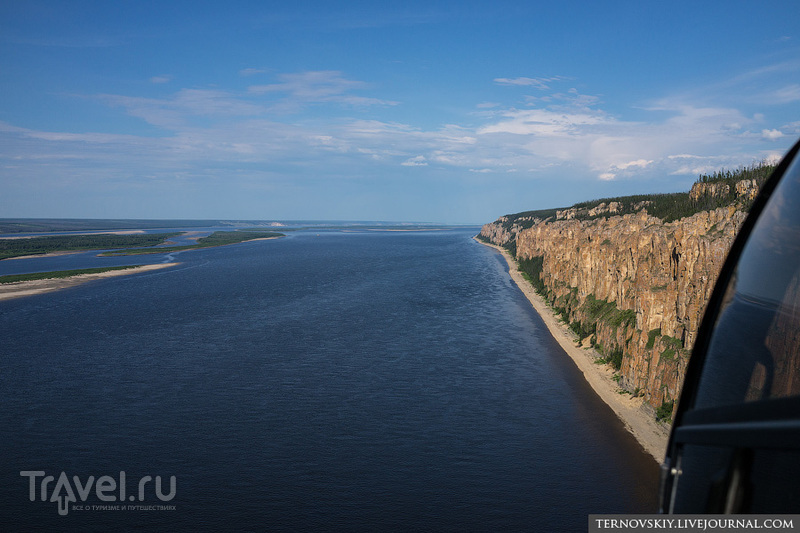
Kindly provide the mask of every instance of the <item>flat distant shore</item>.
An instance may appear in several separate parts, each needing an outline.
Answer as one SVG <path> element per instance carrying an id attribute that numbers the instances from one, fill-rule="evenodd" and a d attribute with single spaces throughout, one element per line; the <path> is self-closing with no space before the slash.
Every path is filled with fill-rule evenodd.
<path id="1" fill-rule="evenodd" d="M 57 235 L 69 236 L 82 235 L 121 235 L 144 234 L 145 230 L 123 230 L 115 231 L 107 230 L 105 231 L 77 232 L 71 232 Z M 11 240 L 22 239 L 28 239 L 40 236 L 45 236 L 48 234 L 31 236 L 29 235 L 19 236 L 11 234 L 4 235 L 0 235 L 0 239 L 7 239 Z"/>
<path id="2" fill-rule="evenodd" d="M 180 264 L 181 263 L 174 262 L 140 266 L 122 270 L 115 270 L 104 272 L 84 274 L 62 278 L 34 280 L 0 284 L 0 301 L 61 290 L 98 279 L 127 275 L 166 268 Z"/>
<path id="3" fill-rule="evenodd" d="M 552 335 L 566 353 L 575 363 L 593 389 L 604 402 L 609 405 L 630 432 L 650 455 L 659 463 L 664 460 L 669 434 L 669 430 L 655 420 L 652 409 L 645 405 L 643 398 L 633 398 L 628 394 L 620 393 L 620 387 L 613 380 L 614 371 L 607 365 L 594 363 L 600 356 L 596 351 L 577 346 L 578 340 L 574 334 L 551 310 L 541 296 L 536 293 L 532 285 L 523 278 L 513 257 L 504 248 L 483 242 L 476 238 L 477 242 L 500 251 L 508 264 L 511 278 L 527 298 L 543 320 Z"/>

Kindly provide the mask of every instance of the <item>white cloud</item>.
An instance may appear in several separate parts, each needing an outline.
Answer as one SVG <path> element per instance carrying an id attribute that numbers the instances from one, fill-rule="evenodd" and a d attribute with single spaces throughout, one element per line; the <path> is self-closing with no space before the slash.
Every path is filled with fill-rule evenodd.
<path id="1" fill-rule="evenodd" d="M 428 163 L 425 157 L 420 155 L 410 158 L 400 164 L 403 166 L 427 166 Z"/>
<path id="2" fill-rule="evenodd" d="M 767 100 L 773 104 L 783 104 L 800 101 L 800 84 L 792 84 L 787 86 L 783 87 L 765 95 L 765 100 Z"/>
<path id="3" fill-rule="evenodd" d="M 601 112 L 566 112 L 543 109 L 533 109 L 531 110 L 511 110 L 503 114 L 506 120 L 484 126 L 478 129 L 478 134 L 507 133 L 518 135 L 529 135 L 562 136 L 578 133 L 580 128 L 605 124 L 612 124 L 614 121 Z"/>
<path id="4" fill-rule="evenodd" d="M 776 165 L 780 162 L 784 155 L 783 152 L 769 152 L 764 155 L 763 159 L 767 164 Z"/>
<path id="5" fill-rule="evenodd" d="M 784 125 L 780 128 L 782 129 L 780 130 L 787 131 L 792 134 L 796 134 L 800 133 L 800 121 L 795 121 Z"/>
<path id="6" fill-rule="evenodd" d="M 278 75 L 274 84 L 252 86 L 245 93 L 219 88 L 183 89 L 163 98 L 104 94 L 92 97 L 165 130 L 161 137 L 24 130 L 0 123 L 0 164 L 18 164 L 33 158 L 49 166 L 61 165 L 77 177 L 82 169 L 67 162 L 78 161 L 87 168 L 93 159 L 105 174 L 127 173 L 167 180 L 180 176 L 204 176 L 230 169 L 230 176 L 252 175 L 256 166 L 261 175 L 303 175 L 350 176 L 362 172 L 376 179 L 408 167 L 418 167 L 407 176 L 422 176 L 430 170 L 460 176 L 495 173 L 516 180 L 551 180 L 553 187 L 563 187 L 563 180 L 606 187 L 596 181 L 644 180 L 653 177 L 695 175 L 749 163 L 778 151 L 786 136 L 800 132 L 800 123 L 774 124 L 749 108 L 746 114 L 734 107 L 700 105 L 690 98 L 664 98 L 648 108 L 636 108 L 637 121 L 627 120 L 624 109 L 611 114 L 595 96 L 583 95 L 573 89 L 541 97 L 537 106 L 511 107 L 494 102 L 477 103 L 468 113 L 468 122 L 421 127 L 408 113 L 407 123 L 395 122 L 371 106 L 366 120 L 358 108 L 349 113 L 337 107 L 335 119 L 315 110 L 322 104 L 365 106 L 395 104 L 359 94 L 372 88 L 337 71 L 315 71 Z M 498 78 L 498 83 L 536 88 L 550 78 Z M 315 109 L 297 119 L 287 118 L 285 111 L 302 110 L 312 103 Z M 574 192 L 578 201 L 583 190 L 579 185 Z M 245 76 L 259 69 L 245 69 L 239 73 Z"/>
<path id="7" fill-rule="evenodd" d="M 156 84 L 160 84 L 167 83 L 171 81 L 172 77 L 168 75 L 161 75 L 159 76 L 155 76 L 151 77 L 149 81 L 152 83 Z"/>
<path id="8" fill-rule="evenodd" d="M 639 159 L 634 161 L 629 161 L 629 162 L 616 165 L 616 169 L 617 168 L 621 170 L 625 170 L 631 167 L 635 167 L 644 168 L 653 163 L 653 160 L 649 160 Z"/>
<path id="9" fill-rule="evenodd" d="M 697 176 L 703 174 L 709 174 L 720 168 L 720 167 L 712 165 L 683 165 L 670 172 L 670 175 L 676 175 Z"/>

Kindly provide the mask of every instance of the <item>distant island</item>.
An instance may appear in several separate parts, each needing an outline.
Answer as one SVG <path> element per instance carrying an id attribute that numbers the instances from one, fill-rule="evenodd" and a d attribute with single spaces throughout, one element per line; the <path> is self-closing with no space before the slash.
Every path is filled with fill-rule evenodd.
<path id="1" fill-rule="evenodd" d="M 284 223 L 273 221 L 245 220 L 216 220 L 178 219 L 66 219 L 44 218 L 0 218 L 0 234 L 70 232 L 92 232 L 97 233 L 103 231 L 148 230 L 174 228 L 198 228 L 227 227 L 241 228 L 282 227 Z"/>
<path id="2" fill-rule="evenodd" d="M 181 232 L 171 232 L 173 233 L 133 234 L 109 234 L 105 233 L 93 234 L 63 235 L 27 237 L 10 237 L 0 238 L 0 260 L 21 257 L 48 254 L 119 248 L 151 247 L 162 243 L 167 239 L 181 234 Z"/>
<path id="3" fill-rule="evenodd" d="M 206 237 L 198 238 L 196 244 L 170 247 L 156 247 L 173 237 L 184 234 L 182 232 L 139 234 L 109 234 L 105 233 L 25 237 L 8 237 L 0 238 L 0 260 L 26 256 L 98 250 L 119 249 L 107 252 L 100 255 L 128 255 L 164 253 L 232 244 L 258 239 L 275 238 L 285 236 L 283 233 L 245 230 L 239 231 L 217 231 Z"/>
<path id="4" fill-rule="evenodd" d="M 162 254 L 235 244 L 250 241 L 284 237 L 283 233 L 254 230 L 216 231 L 205 237 L 188 238 L 195 244 L 163 246 L 171 238 L 188 233 L 182 231 L 166 233 L 139 233 L 132 231 L 61 235 L 0 237 L 0 260 L 9 260 L 60 254 L 76 253 L 94 250 L 111 250 L 97 255 L 104 256 Z M 129 274 L 168 267 L 178 264 L 173 262 L 154 265 L 115 266 L 29 273 L 0 276 L 0 300 L 36 294 L 64 288 L 95 279 Z"/>
<path id="5" fill-rule="evenodd" d="M 253 240 L 272 239 L 286 236 L 285 234 L 276 232 L 268 232 L 244 230 L 238 231 L 217 231 L 206 237 L 201 237 L 196 239 L 196 244 L 179 246 L 150 248 L 128 248 L 121 250 L 105 252 L 99 255 L 104 256 L 137 255 L 167 253 L 234 244 Z"/>

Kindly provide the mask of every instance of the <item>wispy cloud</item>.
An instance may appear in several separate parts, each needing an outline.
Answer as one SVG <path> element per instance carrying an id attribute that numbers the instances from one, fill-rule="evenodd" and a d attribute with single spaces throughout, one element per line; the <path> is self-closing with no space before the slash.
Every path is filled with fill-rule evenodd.
<path id="1" fill-rule="evenodd" d="M 170 82 L 173 78 L 169 75 L 160 75 L 158 76 L 154 76 L 149 79 L 150 82 L 156 84 L 162 84 Z"/>
<path id="2" fill-rule="evenodd" d="M 562 78 L 557 76 L 547 78 L 543 77 L 535 78 L 526 77 L 508 78 L 495 78 L 494 82 L 500 85 L 532 87 L 541 90 L 546 90 L 550 88 L 548 84 L 552 82 L 561 80 Z"/>
<path id="3" fill-rule="evenodd" d="M 428 165 L 427 161 L 425 157 L 420 155 L 410 158 L 400 164 L 403 166 L 426 166 Z"/>
<path id="4" fill-rule="evenodd" d="M 504 120 L 483 126 L 478 130 L 478 134 L 507 133 L 518 135 L 566 136 L 578 133 L 586 126 L 615 123 L 615 121 L 604 113 L 599 111 L 593 112 L 579 112 L 569 113 L 545 109 L 533 109 L 529 110 L 509 110 L 503 114 Z"/>
<path id="5" fill-rule="evenodd" d="M 8 168 L 29 161 L 78 180 L 131 179 L 171 180 L 204 179 L 208 176 L 250 176 L 247 180 L 272 179 L 277 175 L 345 176 L 368 169 L 372 180 L 396 171 L 408 176 L 424 176 L 431 172 L 449 173 L 467 179 L 484 181 L 514 172 L 514 180 L 571 180 L 597 183 L 669 176 L 688 176 L 775 156 L 786 136 L 800 131 L 800 123 L 772 124 L 763 116 L 747 115 L 735 107 L 704 105 L 682 95 L 666 97 L 635 109 L 636 120 L 627 119 L 624 112 L 610 112 L 597 96 L 585 95 L 576 90 L 547 91 L 534 101 L 523 97 L 513 105 L 499 102 L 475 104 L 468 123 L 423 127 L 411 118 L 404 122 L 381 117 L 381 107 L 397 103 L 357 94 L 375 90 L 370 84 L 350 78 L 340 71 L 326 70 L 279 74 L 273 84 L 253 85 L 243 92 L 218 88 L 185 88 L 161 98 L 107 94 L 89 97 L 162 129 L 161 137 L 46 131 L 18 128 L 0 122 L 0 164 Z M 506 84 L 538 88 L 550 79 L 517 78 Z"/>
<path id="6" fill-rule="evenodd" d="M 776 129 L 764 129 L 761 133 L 762 137 L 768 140 L 776 140 L 781 138 L 785 135 L 782 132 Z"/>
<path id="7" fill-rule="evenodd" d="M 182 89 L 170 97 L 161 99 L 104 94 L 94 97 L 109 105 L 124 108 L 128 114 L 140 118 L 153 125 L 169 129 L 177 129 L 187 125 L 192 117 L 208 116 L 229 117 L 258 116 L 267 111 L 265 107 L 248 101 L 226 91 L 205 89 Z"/>
<path id="8" fill-rule="evenodd" d="M 269 71 L 265 69 L 255 68 L 246 68 L 239 71 L 239 76 L 247 77 L 265 73 Z"/>
<path id="9" fill-rule="evenodd" d="M 370 88 L 367 83 L 360 81 L 347 79 L 341 71 L 307 71 L 307 72 L 283 74 L 278 76 L 280 83 L 249 86 L 248 91 L 253 94 L 283 93 L 288 96 L 285 104 L 289 106 L 316 103 L 332 102 L 354 106 L 368 106 L 379 105 L 390 106 L 397 105 L 398 102 L 354 95 L 350 92 Z"/>
<path id="10" fill-rule="evenodd" d="M 698 105 L 703 104 L 709 106 L 718 105 L 723 102 L 738 106 L 755 105 L 760 107 L 780 105 L 800 101 L 800 86 L 796 83 L 786 83 L 786 80 L 794 80 L 800 76 L 800 60 L 796 59 L 768 63 L 756 68 L 744 71 L 718 81 L 694 88 L 672 97 L 681 100 L 694 102 Z"/>
<path id="11" fill-rule="evenodd" d="M 773 104 L 783 104 L 800 101 L 800 84 L 791 84 L 762 95 L 763 101 Z"/>

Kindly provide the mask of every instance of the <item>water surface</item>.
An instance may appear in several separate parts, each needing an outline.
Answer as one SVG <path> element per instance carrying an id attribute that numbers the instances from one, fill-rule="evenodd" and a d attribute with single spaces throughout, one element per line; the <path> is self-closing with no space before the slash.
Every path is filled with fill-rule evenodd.
<path id="1" fill-rule="evenodd" d="M 53 294 L 0 302 L 0 453 L 4 459 L 0 468 L 0 523 L 22 527 L 105 531 L 109 528 L 287 530 L 575 531 L 585 529 L 588 513 L 653 512 L 655 504 L 656 465 L 594 394 L 509 277 L 502 256 L 470 239 L 474 229 L 426 232 L 296 232 L 285 238 L 181 253 L 177 268 L 93 282 Z M 80 477 L 126 474 L 129 495 L 145 475 L 177 478 L 174 511 L 71 511 L 59 517 L 56 502 L 28 500 L 28 479 L 19 475 L 25 469 Z M 161 503 L 149 492 L 147 503 Z M 100 504 L 93 493 L 87 503 Z"/>

